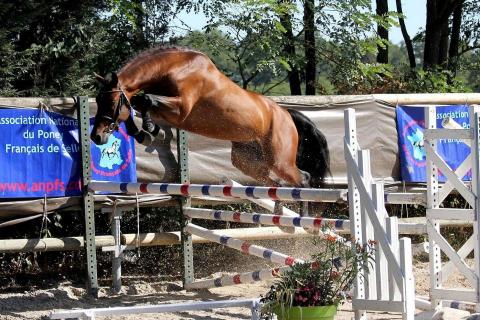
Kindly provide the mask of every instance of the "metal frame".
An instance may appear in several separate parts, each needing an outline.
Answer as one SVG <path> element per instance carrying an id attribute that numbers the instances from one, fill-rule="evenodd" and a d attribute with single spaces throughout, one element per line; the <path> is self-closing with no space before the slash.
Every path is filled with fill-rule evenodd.
<path id="1" fill-rule="evenodd" d="M 77 114 L 79 123 L 79 131 L 82 165 L 82 184 L 83 210 L 85 218 L 85 245 L 87 265 L 87 291 L 90 296 L 97 298 L 98 294 L 97 264 L 95 238 L 94 197 L 88 186 L 91 181 L 91 173 L 90 169 L 91 157 L 89 132 L 90 124 L 89 102 L 88 97 L 82 96 L 77 98 L 77 106 L 78 110 Z"/>
<path id="2" fill-rule="evenodd" d="M 192 221 L 184 215 L 184 209 L 191 206 L 191 197 L 187 196 L 179 198 L 179 202 L 180 208 L 179 212 L 182 226 L 181 236 L 182 248 L 184 263 L 183 286 L 186 287 L 194 281 L 193 247 L 192 239 L 192 235 L 185 231 L 185 227 Z M 179 178 L 181 184 L 189 184 L 190 182 L 188 162 L 188 134 L 186 131 L 177 129 L 177 150 L 179 169 Z"/>
<path id="3" fill-rule="evenodd" d="M 122 245 L 121 240 L 121 220 L 124 212 L 130 208 L 119 208 L 115 206 L 112 208 L 102 208 L 102 213 L 109 215 L 111 223 L 111 229 L 112 235 L 114 239 L 114 245 L 102 247 L 102 252 L 112 252 L 112 283 L 111 288 L 113 293 L 118 294 L 121 290 L 122 285 L 121 274 L 121 265 L 124 257 L 123 252 L 127 249 L 125 245 Z"/>

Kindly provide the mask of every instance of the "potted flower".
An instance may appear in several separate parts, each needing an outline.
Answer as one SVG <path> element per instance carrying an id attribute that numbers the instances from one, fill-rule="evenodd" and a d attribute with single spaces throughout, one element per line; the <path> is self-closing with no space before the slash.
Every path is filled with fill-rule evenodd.
<path id="1" fill-rule="evenodd" d="M 373 261 L 373 241 L 363 246 L 352 242 L 350 246 L 340 241 L 338 237 L 330 235 L 324 231 L 322 237 L 317 237 L 313 240 L 316 250 L 311 256 L 311 261 L 295 264 L 282 273 L 266 295 L 261 299 L 262 305 L 262 315 L 264 319 L 271 319 L 275 313 L 279 320 L 306 320 L 310 319 L 321 320 L 334 319 L 339 304 L 343 303 L 346 298 L 346 294 L 351 287 L 357 275 L 363 270 L 368 271 L 369 264 Z"/>

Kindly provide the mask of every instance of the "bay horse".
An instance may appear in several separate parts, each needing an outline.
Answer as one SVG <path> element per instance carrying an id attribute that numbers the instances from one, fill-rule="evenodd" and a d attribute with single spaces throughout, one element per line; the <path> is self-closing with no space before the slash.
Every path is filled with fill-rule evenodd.
<path id="1" fill-rule="evenodd" d="M 171 47 L 158 47 L 143 52 L 131 60 L 117 73 L 113 72 L 105 78 L 97 75 L 97 79 L 103 84 L 96 98 L 98 108 L 90 138 L 97 144 L 105 144 L 112 131 L 118 129 L 119 122 L 130 121 L 132 97 L 142 91 L 155 97 L 154 106 L 150 108 L 151 117 L 156 122 L 162 119 L 177 128 L 211 138 L 228 140 L 232 142 L 231 163 L 245 174 L 264 184 L 272 186 L 321 187 L 329 170 L 329 152 L 326 138 L 311 120 L 298 111 L 282 108 L 272 100 L 260 94 L 248 91 L 240 87 L 223 74 L 205 54 L 191 49 Z"/>

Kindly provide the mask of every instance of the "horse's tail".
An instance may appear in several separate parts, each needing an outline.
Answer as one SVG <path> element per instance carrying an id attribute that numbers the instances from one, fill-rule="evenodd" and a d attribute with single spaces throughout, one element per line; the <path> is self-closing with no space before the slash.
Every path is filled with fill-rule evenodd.
<path id="1" fill-rule="evenodd" d="M 310 185 L 317 188 L 323 186 L 327 175 L 331 176 L 330 165 L 330 159 L 327 141 L 324 135 L 310 119 L 297 110 L 287 109 L 293 119 L 299 135 L 299 142 L 297 152 L 296 164 L 299 169 L 307 172 L 311 175 Z"/>

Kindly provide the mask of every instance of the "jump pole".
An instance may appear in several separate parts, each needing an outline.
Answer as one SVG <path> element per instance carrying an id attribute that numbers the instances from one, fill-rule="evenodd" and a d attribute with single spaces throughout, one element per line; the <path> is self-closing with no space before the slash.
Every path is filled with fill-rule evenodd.
<path id="1" fill-rule="evenodd" d="M 260 224 L 276 226 L 309 228 L 315 230 L 320 230 L 323 228 L 330 228 L 336 231 L 350 230 L 350 221 L 341 219 L 329 219 L 306 217 L 282 216 L 270 214 L 249 213 L 243 212 L 221 210 L 217 210 L 194 208 L 189 208 L 184 211 L 186 215 L 191 218 L 237 222 L 255 224 Z"/>
<path id="2" fill-rule="evenodd" d="M 274 212 L 275 203 L 271 200 L 261 199 L 248 199 L 252 202 L 270 211 L 270 212 Z M 227 177 L 222 177 L 224 178 L 220 179 L 220 184 L 236 186 L 243 186 L 243 185 Z M 285 207 L 282 207 L 282 214 L 288 216 L 299 216 L 299 214 Z"/>
<path id="3" fill-rule="evenodd" d="M 92 181 L 89 185 L 90 190 L 95 191 L 105 191 L 117 193 L 136 194 L 134 193 L 151 194 L 165 194 L 181 196 L 210 196 L 226 198 L 257 199 L 256 198 L 264 199 L 294 201 L 335 202 L 338 200 L 338 191 L 327 189 L 301 188 L 248 186 L 214 185 L 192 184 L 154 183 L 125 183 L 96 181 Z"/>
<path id="4" fill-rule="evenodd" d="M 334 238 L 338 242 L 351 247 L 351 243 L 331 230 L 337 224 L 339 229 L 343 228 L 344 220 L 338 219 L 327 219 L 304 217 L 287 217 L 278 215 L 258 214 L 253 214 L 227 211 L 203 209 L 188 208 L 185 213 L 192 218 L 196 218 L 228 221 L 249 223 L 256 224 L 262 224 L 275 225 L 281 227 L 302 227 L 310 229 L 317 232 L 319 236 L 323 236 L 327 235 Z"/>
<path id="5" fill-rule="evenodd" d="M 265 269 L 249 272 L 242 273 L 238 273 L 234 275 L 224 275 L 211 279 L 197 280 L 187 286 L 186 285 L 186 289 L 205 289 L 217 287 L 221 287 L 242 284 L 249 283 L 266 280 L 278 277 L 283 271 L 290 268 L 286 266 L 270 269 Z"/>
<path id="6" fill-rule="evenodd" d="M 250 308 L 252 313 L 251 318 L 253 320 L 260 320 L 260 316 L 259 303 L 258 299 L 240 299 L 236 300 L 202 301 L 181 303 L 135 306 L 112 307 L 87 309 L 79 309 L 73 310 L 52 312 L 50 315 L 50 319 L 66 319 L 75 318 L 87 320 L 94 320 L 98 316 L 113 316 L 139 314 L 152 313 L 167 313 L 190 311 L 205 310 L 221 308 L 246 307 Z"/>
<path id="7" fill-rule="evenodd" d="M 306 217 L 288 217 L 269 214 L 249 213 L 233 211 L 193 208 L 187 208 L 184 213 L 191 218 L 200 219 L 217 220 L 244 223 L 286 226 L 292 226 L 309 229 L 319 229 L 324 226 L 328 226 L 336 233 L 341 235 L 345 234 L 349 234 L 351 230 L 350 220 L 346 219 L 334 219 Z M 399 234 L 414 235 L 422 235 L 426 234 L 426 227 L 424 223 L 420 223 L 398 222 Z M 448 224 L 443 226 L 449 226 Z"/>
<path id="8" fill-rule="evenodd" d="M 190 223 L 185 227 L 185 231 L 189 232 L 189 233 L 226 246 L 227 247 L 235 249 L 249 255 L 251 255 L 266 259 L 272 262 L 289 266 L 294 264 L 303 262 L 303 260 L 297 259 L 287 255 L 256 245 L 253 245 L 245 241 L 226 236 L 220 234 L 196 225 Z"/>

